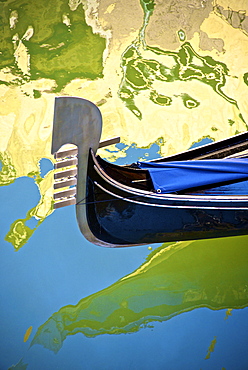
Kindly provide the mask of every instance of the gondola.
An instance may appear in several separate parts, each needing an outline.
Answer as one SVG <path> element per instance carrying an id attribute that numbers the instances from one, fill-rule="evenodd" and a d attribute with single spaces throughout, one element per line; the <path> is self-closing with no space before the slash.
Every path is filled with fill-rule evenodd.
<path id="1" fill-rule="evenodd" d="M 248 131 L 220 141 L 215 142 L 174 155 L 146 162 L 120 166 L 102 159 L 96 152 L 99 147 L 118 142 L 118 137 L 104 142 L 100 141 L 102 125 L 101 111 L 91 102 L 81 98 L 71 97 L 56 97 L 55 102 L 52 147 L 52 151 L 57 161 L 55 165 L 54 204 L 55 209 L 75 203 L 78 225 L 85 238 L 94 244 L 107 247 L 124 247 L 183 240 L 190 240 L 223 237 L 248 234 Z M 77 145 L 75 149 L 62 150 L 65 144 Z M 177 176 L 176 186 L 174 180 Z"/>

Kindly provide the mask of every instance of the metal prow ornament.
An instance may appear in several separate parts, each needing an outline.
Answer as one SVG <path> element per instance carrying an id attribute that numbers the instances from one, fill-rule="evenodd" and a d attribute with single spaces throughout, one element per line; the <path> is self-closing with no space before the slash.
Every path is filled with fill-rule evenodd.
<path id="1" fill-rule="evenodd" d="M 97 149 L 120 142 L 120 136 L 100 142 L 102 127 L 102 117 L 100 111 L 96 105 L 89 101 L 81 98 L 73 97 L 56 97 L 55 101 L 52 142 L 52 154 L 54 154 L 56 160 L 55 167 L 56 171 L 54 177 L 55 181 L 54 186 L 55 191 L 54 196 L 54 209 L 59 208 L 74 204 L 76 204 L 76 216 L 81 232 L 86 236 L 89 241 L 93 242 L 95 238 L 89 229 L 86 220 L 86 210 L 84 204 L 77 205 L 81 201 L 86 197 L 86 182 L 89 151 L 91 149 L 96 153 Z M 66 144 L 72 144 L 77 146 L 77 148 L 66 150 L 59 149 Z"/>

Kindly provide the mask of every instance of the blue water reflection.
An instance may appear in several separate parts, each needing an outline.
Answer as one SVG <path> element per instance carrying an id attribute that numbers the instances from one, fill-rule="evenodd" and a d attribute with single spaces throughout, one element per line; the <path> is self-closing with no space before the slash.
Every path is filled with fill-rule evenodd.
<path id="1" fill-rule="evenodd" d="M 40 170 L 40 174 L 43 179 L 45 175 L 51 170 L 53 170 L 53 164 L 50 160 L 46 158 L 42 158 L 39 162 Z"/>
<path id="2" fill-rule="evenodd" d="M 146 161 L 154 159 L 161 157 L 160 152 L 159 154 L 160 149 L 159 145 L 154 143 L 152 144 L 147 148 L 140 148 L 134 143 L 129 146 L 122 143 L 115 144 L 116 150 L 105 149 L 107 152 L 112 153 L 117 153 L 121 150 L 125 155 L 124 157 L 120 157 L 114 161 L 116 164 L 121 165 L 129 164 L 132 162 L 136 162 L 140 160 Z"/>
<path id="3" fill-rule="evenodd" d="M 246 351 L 248 336 L 247 308 L 232 311 L 232 315 L 225 320 L 226 310 L 213 311 L 204 307 L 181 314 L 165 322 L 153 322 L 143 329 L 131 334 L 109 335 L 101 335 L 94 338 L 88 338 L 81 334 L 70 336 L 64 341 L 63 346 L 56 355 L 51 351 L 37 344 L 30 348 L 30 343 L 38 329 L 48 318 L 64 306 L 75 305 L 82 299 L 107 288 L 123 277 L 131 273 L 144 263 L 150 252 L 146 246 L 120 249 L 111 249 L 94 246 L 84 239 L 78 229 L 73 206 L 56 211 L 41 224 L 24 247 L 17 252 L 14 251 L 12 245 L 4 240 L 4 236 L 14 218 L 23 217 L 28 209 L 34 206 L 38 199 L 37 188 L 32 179 L 21 178 L 11 185 L 0 189 L 2 204 L 0 212 L 1 222 L 1 244 L 0 257 L 1 278 L 0 287 L 1 291 L 0 314 L 2 319 L 0 349 L 1 354 L 0 369 L 6 369 L 23 358 L 23 363 L 28 364 L 28 369 L 141 369 L 222 369 L 246 369 L 248 362 Z M 214 351 L 209 359 L 205 360 L 208 348 L 216 335 L 217 341 Z M 22 339 L 29 326 L 34 326 L 29 340 L 25 344 Z M 160 245 L 154 245 L 153 251 Z M 235 244 L 233 251 L 235 257 Z"/>

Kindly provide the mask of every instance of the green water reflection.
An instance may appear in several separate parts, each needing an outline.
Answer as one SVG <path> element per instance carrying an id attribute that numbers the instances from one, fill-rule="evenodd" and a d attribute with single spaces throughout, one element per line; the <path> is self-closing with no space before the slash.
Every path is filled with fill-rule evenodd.
<path id="1" fill-rule="evenodd" d="M 119 91 L 119 96 L 126 106 L 138 119 L 142 120 L 142 113 L 135 103 L 135 98 L 143 91 L 147 90 L 149 93 L 149 98 L 153 103 L 164 106 L 169 106 L 178 95 L 168 96 L 159 93 L 154 86 L 154 81 L 167 82 L 196 80 L 210 86 L 214 91 L 228 102 L 234 105 L 239 110 L 237 102 L 234 98 L 225 94 L 223 90 L 226 84 L 227 78 L 230 76 L 228 67 L 226 64 L 214 59 L 210 56 L 202 56 L 197 53 L 189 42 L 184 42 L 186 38 L 186 33 L 182 30 L 178 30 L 178 37 L 183 43 L 178 51 L 164 50 L 158 47 L 151 47 L 145 43 L 145 30 L 154 8 L 154 2 L 149 0 L 140 0 L 144 13 L 144 17 L 143 24 L 139 32 L 139 36 L 127 47 L 122 56 L 122 60 L 121 64 L 123 72 L 123 77 Z M 195 108 L 199 106 L 200 102 L 184 93 L 181 93 L 182 100 L 185 107 L 189 109 Z M 156 55 L 166 57 L 171 59 L 169 65 L 173 61 L 173 66 L 166 65 L 156 60 Z M 147 59 L 142 55 L 147 51 L 153 52 L 154 59 Z M 245 124 L 245 122 L 240 112 L 239 117 Z M 244 82 L 246 80 L 244 75 Z"/>
<path id="2" fill-rule="evenodd" d="M 25 363 L 24 364 L 23 359 L 19 359 L 21 360 L 15 365 L 12 365 L 8 370 L 16 369 L 17 370 L 26 370 L 28 366 L 29 365 Z"/>
<path id="3" fill-rule="evenodd" d="M 3 186 L 8 185 L 14 182 L 16 178 L 16 171 L 12 163 L 12 160 L 10 155 L 6 152 L 2 153 L 0 151 L 0 161 L 1 165 L 0 174 L 0 186 Z"/>
<path id="4" fill-rule="evenodd" d="M 20 84 L 26 81 L 35 80 L 42 78 L 55 79 L 57 86 L 55 91 L 60 91 L 62 87 L 75 78 L 87 78 L 94 79 L 98 77 L 103 77 L 102 72 L 102 55 L 106 45 L 106 40 L 97 34 L 94 34 L 91 27 L 86 24 L 84 10 L 82 4 L 78 3 L 76 7 L 70 7 L 66 1 L 62 0 L 54 0 L 51 2 L 45 0 L 33 1 L 17 0 L 13 1 L 0 2 L 1 18 L 2 27 L 0 29 L 0 47 L 1 51 L 0 69 L 5 68 L 9 68 L 16 78 L 11 84 Z M 29 70 L 22 70 L 18 64 L 17 57 L 15 53 L 22 44 L 26 47 L 26 52 L 30 57 Z M 36 91 L 35 97 L 39 97 L 39 92 Z"/>
<path id="5" fill-rule="evenodd" d="M 63 307 L 49 318 L 37 331 L 31 345 L 40 344 L 56 353 L 60 350 L 67 336 L 81 333 L 88 337 L 93 337 L 103 334 L 112 334 L 133 333 L 145 328 L 151 323 L 157 321 L 162 322 L 182 313 L 203 307 L 215 310 L 226 309 L 229 316 L 232 308 L 238 309 L 246 307 L 248 303 L 248 291 L 247 287 L 248 275 L 247 266 L 248 250 L 247 246 L 248 240 L 247 235 L 242 237 L 180 242 L 172 245 L 164 244 L 149 255 L 146 262 L 136 270 L 105 289 L 82 299 L 75 305 L 68 305 Z"/>
<path id="6" fill-rule="evenodd" d="M 225 64 L 215 60 L 209 56 L 204 57 L 197 54 L 189 42 L 185 42 L 181 47 L 178 52 L 163 50 L 159 48 L 146 46 L 146 50 L 150 50 L 154 55 L 161 55 L 173 58 L 175 64 L 171 68 L 155 60 L 148 60 L 142 57 L 142 48 L 138 39 L 126 51 L 123 55 L 122 59 L 122 63 L 124 74 L 123 80 L 120 87 L 119 96 L 125 103 L 128 108 L 140 119 L 143 117 L 140 111 L 135 105 L 134 100 L 141 90 L 146 90 L 150 91 L 150 98 L 155 104 L 162 105 L 171 105 L 172 101 L 172 97 L 159 94 L 153 87 L 153 81 L 156 80 L 163 82 L 186 81 L 197 80 L 212 87 L 212 89 L 224 99 L 238 107 L 236 100 L 226 95 L 222 89 L 225 85 L 228 74 L 228 69 Z M 199 106 L 200 102 L 193 98 L 182 92 L 181 96 L 185 107 L 191 109 Z"/>

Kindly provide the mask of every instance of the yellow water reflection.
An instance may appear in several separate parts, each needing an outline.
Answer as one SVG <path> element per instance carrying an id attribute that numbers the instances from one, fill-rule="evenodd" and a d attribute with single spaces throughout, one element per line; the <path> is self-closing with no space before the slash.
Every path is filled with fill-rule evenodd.
<path id="1" fill-rule="evenodd" d="M 214 351 L 215 347 L 215 346 L 217 342 L 216 335 L 213 340 L 212 340 L 210 345 L 208 349 L 207 355 L 206 355 L 205 359 L 209 359 L 212 352 Z"/>
<path id="2" fill-rule="evenodd" d="M 233 315 L 232 314 L 232 310 L 234 309 L 227 309 L 225 318 L 223 319 L 227 320 L 229 316 Z"/>
<path id="3" fill-rule="evenodd" d="M 237 309 L 246 307 L 248 303 L 248 292 L 247 287 L 248 275 L 247 266 L 248 250 L 247 246 L 248 236 L 241 237 L 194 241 L 190 242 L 181 242 L 170 245 L 166 243 L 151 253 L 146 262 L 135 271 L 103 290 L 82 299 L 75 305 L 68 305 L 63 307 L 49 318 L 37 331 L 31 345 L 40 344 L 54 352 L 58 352 L 67 336 L 81 333 L 88 337 L 93 337 L 103 334 L 111 334 L 132 333 L 146 327 L 149 323 L 157 321 L 162 322 L 182 313 L 198 308 L 205 307 L 213 310 L 228 309 L 229 314 L 233 308 Z"/>
<path id="4" fill-rule="evenodd" d="M 25 335 L 24 336 L 24 342 L 27 342 L 31 334 L 33 328 L 31 325 L 26 331 Z"/>

